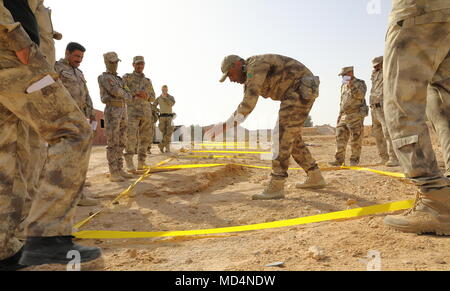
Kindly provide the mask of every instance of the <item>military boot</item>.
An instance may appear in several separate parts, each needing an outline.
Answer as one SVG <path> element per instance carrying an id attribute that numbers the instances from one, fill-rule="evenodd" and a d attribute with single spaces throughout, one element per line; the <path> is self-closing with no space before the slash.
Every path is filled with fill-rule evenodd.
<path id="1" fill-rule="evenodd" d="M 78 203 L 77 205 L 81 207 L 87 207 L 96 206 L 100 203 L 96 200 L 85 197 L 83 197 Z"/>
<path id="2" fill-rule="evenodd" d="M 325 180 L 320 170 L 319 169 L 312 171 L 308 172 L 308 175 L 306 180 L 305 183 L 298 183 L 296 184 L 296 188 L 301 189 L 321 189 L 325 187 L 327 185 Z"/>
<path id="3" fill-rule="evenodd" d="M 124 156 L 125 160 L 127 169 L 129 172 L 135 172 L 136 170 L 135 165 L 134 167 L 133 156 L 131 155 L 126 155 Z"/>
<path id="4" fill-rule="evenodd" d="M 123 178 L 127 179 L 131 179 L 135 178 L 135 176 L 131 174 L 126 172 L 122 169 L 121 168 L 118 172 L 120 176 L 121 175 Z"/>
<path id="5" fill-rule="evenodd" d="M 286 180 L 274 179 L 272 178 L 268 186 L 261 194 L 257 194 L 252 197 L 253 200 L 276 200 L 285 198 L 284 192 L 284 188 Z"/>
<path id="6" fill-rule="evenodd" d="M 342 167 L 340 166 L 344 165 L 345 162 L 343 161 L 335 160 L 337 161 L 331 162 L 329 164 L 330 166 L 337 167 Z"/>
<path id="7" fill-rule="evenodd" d="M 17 271 L 21 269 L 26 268 L 27 266 L 19 264 L 19 262 L 23 252 L 23 248 L 20 250 L 14 255 L 6 259 L 2 260 L 0 260 L 0 271 Z"/>
<path id="8" fill-rule="evenodd" d="M 400 166 L 398 159 L 390 158 L 389 161 L 388 160 L 385 164 L 385 166 L 390 167 L 396 167 Z"/>
<path id="9" fill-rule="evenodd" d="M 94 247 L 86 247 L 75 244 L 72 242 L 73 236 L 59 236 L 57 237 L 30 237 L 26 240 L 22 256 L 19 262 L 21 265 L 34 266 L 49 264 L 69 264 L 73 259 L 73 257 L 68 255 L 71 251 L 75 251 L 79 255 L 80 263 L 92 261 L 102 256 L 100 248 Z"/>
<path id="10" fill-rule="evenodd" d="M 138 169 L 139 171 L 143 171 L 148 169 L 148 165 L 146 164 L 145 160 L 139 160 L 138 163 Z"/>
<path id="11" fill-rule="evenodd" d="M 110 174 L 110 181 L 113 182 L 124 182 L 125 180 L 123 176 L 117 171 L 111 171 Z"/>
<path id="12" fill-rule="evenodd" d="M 388 216 L 384 219 L 385 224 L 397 230 L 408 233 L 415 233 L 420 234 L 429 233 L 433 233 L 437 235 L 445 235 L 450 236 L 450 188 L 448 187 L 439 190 L 435 190 L 425 194 L 419 194 L 414 207 L 402 215 L 392 216 Z"/>
<path id="13" fill-rule="evenodd" d="M 350 161 L 350 165 L 351 167 L 355 167 L 359 166 L 360 162 L 359 160 L 355 159 L 351 159 Z"/>

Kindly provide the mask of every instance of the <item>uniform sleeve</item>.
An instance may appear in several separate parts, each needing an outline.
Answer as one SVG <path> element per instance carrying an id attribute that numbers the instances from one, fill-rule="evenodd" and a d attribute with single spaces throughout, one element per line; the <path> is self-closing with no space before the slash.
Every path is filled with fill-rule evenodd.
<path id="1" fill-rule="evenodd" d="M 109 94 L 113 96 L 117 99 L 130 99 L 131 97 L 129 93 L 123 88 L 119 86 L 118 86 L 116 82 L 110 78 L 102 78 L 102 84 L 104 88 Z"/>
<path id="2" fill-rule="evenodd" d="M 173 106 L 177 103 L 176 102 L 174 97 L 169 95 L 167 99 L 168 102 L 167 102 L 169 106 Z"/>
<path id="3" fill-rule="evenodd" d="M 146 85 L 146 91 L 149 97 L 148 101 L 151 102 L 155 102 L 155 100 L 156 94 L 155 94 L 153 86 L 151 80 L 147 79 L 148 81 Z"/>
<path id="4" fill-rule="evenodd" d="M 356 100 L 361 100 L 365 99 L 365 96 L 367 92 L 367 87 L 364 81 L 360 81 L 357 83 L 351 88 L 352 94 Z"/>
<path id="5" fill-rule="evenodd" d="M 86 92 L 87 92 L 86 97 L 86 116 L 91 117 L 93 116 L 93 111 L 94 111 L 92 99 L 91 97 L 86 83 L 84 84 L 85 88 Z"/>
<path id="6" fill-rule="evenodd" d="M 245 118 L 253 111 L 257 104 L 261 91 L 262 86 L 266 79 L 268 73 L 270 69 L 270 65 L 265 63 L 255 66 L 249 66 L 247 74 L 247 80 L 244 92 L 244 98 L 238 108 L 233 115 L 234 116 L 242 115 Z"/>
<path id="7" fill-rule="evenodd" d="M 14 51 L 18 51 L 27 47 L 30 47 L 33 43 L 19 22 L 15 22 L 10 12 L 4 5 L 2 0 L 0 0 L 0 41 L 4 44 L 7 49 Z"/>

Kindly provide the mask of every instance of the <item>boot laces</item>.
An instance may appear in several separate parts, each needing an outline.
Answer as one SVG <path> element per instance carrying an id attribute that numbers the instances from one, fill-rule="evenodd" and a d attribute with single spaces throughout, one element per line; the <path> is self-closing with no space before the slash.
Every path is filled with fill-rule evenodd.
<path id="1" fill-rule="evenodd" d="M 405 212 L 404 216 L 408 216 L 412 214 L 417 211 L 418 206 L 422 203 L 422 196 L 419 192 L 418 194 L 417 192 L 415 202 L 413 207 L 406 212 Z"/>

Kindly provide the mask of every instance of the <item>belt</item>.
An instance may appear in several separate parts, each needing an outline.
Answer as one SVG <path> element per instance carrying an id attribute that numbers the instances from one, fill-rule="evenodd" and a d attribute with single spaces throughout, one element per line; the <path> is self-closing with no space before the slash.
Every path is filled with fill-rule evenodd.
<path id="1" fill-rule="evenodd" d="M 109 105 L 115 107 L 117 107 L 121 108 L 125 106 L 124 102 L 120 101 L 111 101 L 107 103 Z"/>
<path id="2" fill-rule="evenodd" d="M 174 117 L 174 114 L 160 114 L 160 117 Z"/>

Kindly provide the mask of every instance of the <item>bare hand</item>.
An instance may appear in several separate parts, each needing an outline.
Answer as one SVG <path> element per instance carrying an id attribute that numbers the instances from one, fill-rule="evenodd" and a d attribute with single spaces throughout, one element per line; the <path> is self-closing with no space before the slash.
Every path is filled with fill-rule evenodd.
<path id="1" fill-rule="evenodd" d="M 224 130 L 224 125 L 223 123 L 219 123 L 205 133 L 204 138 L 204 140 L 211 140 L 218 136 L 222 134 Z"/>
<path id="2" fill-rule="evenodd" d="M 27 47 L 25 48 L 15 52 L 17 57 L 20 61 L 22 63 L 26 65 L 30 64 L 29 63 L 29 58 L 31 51 L 31 47 Z"/>

